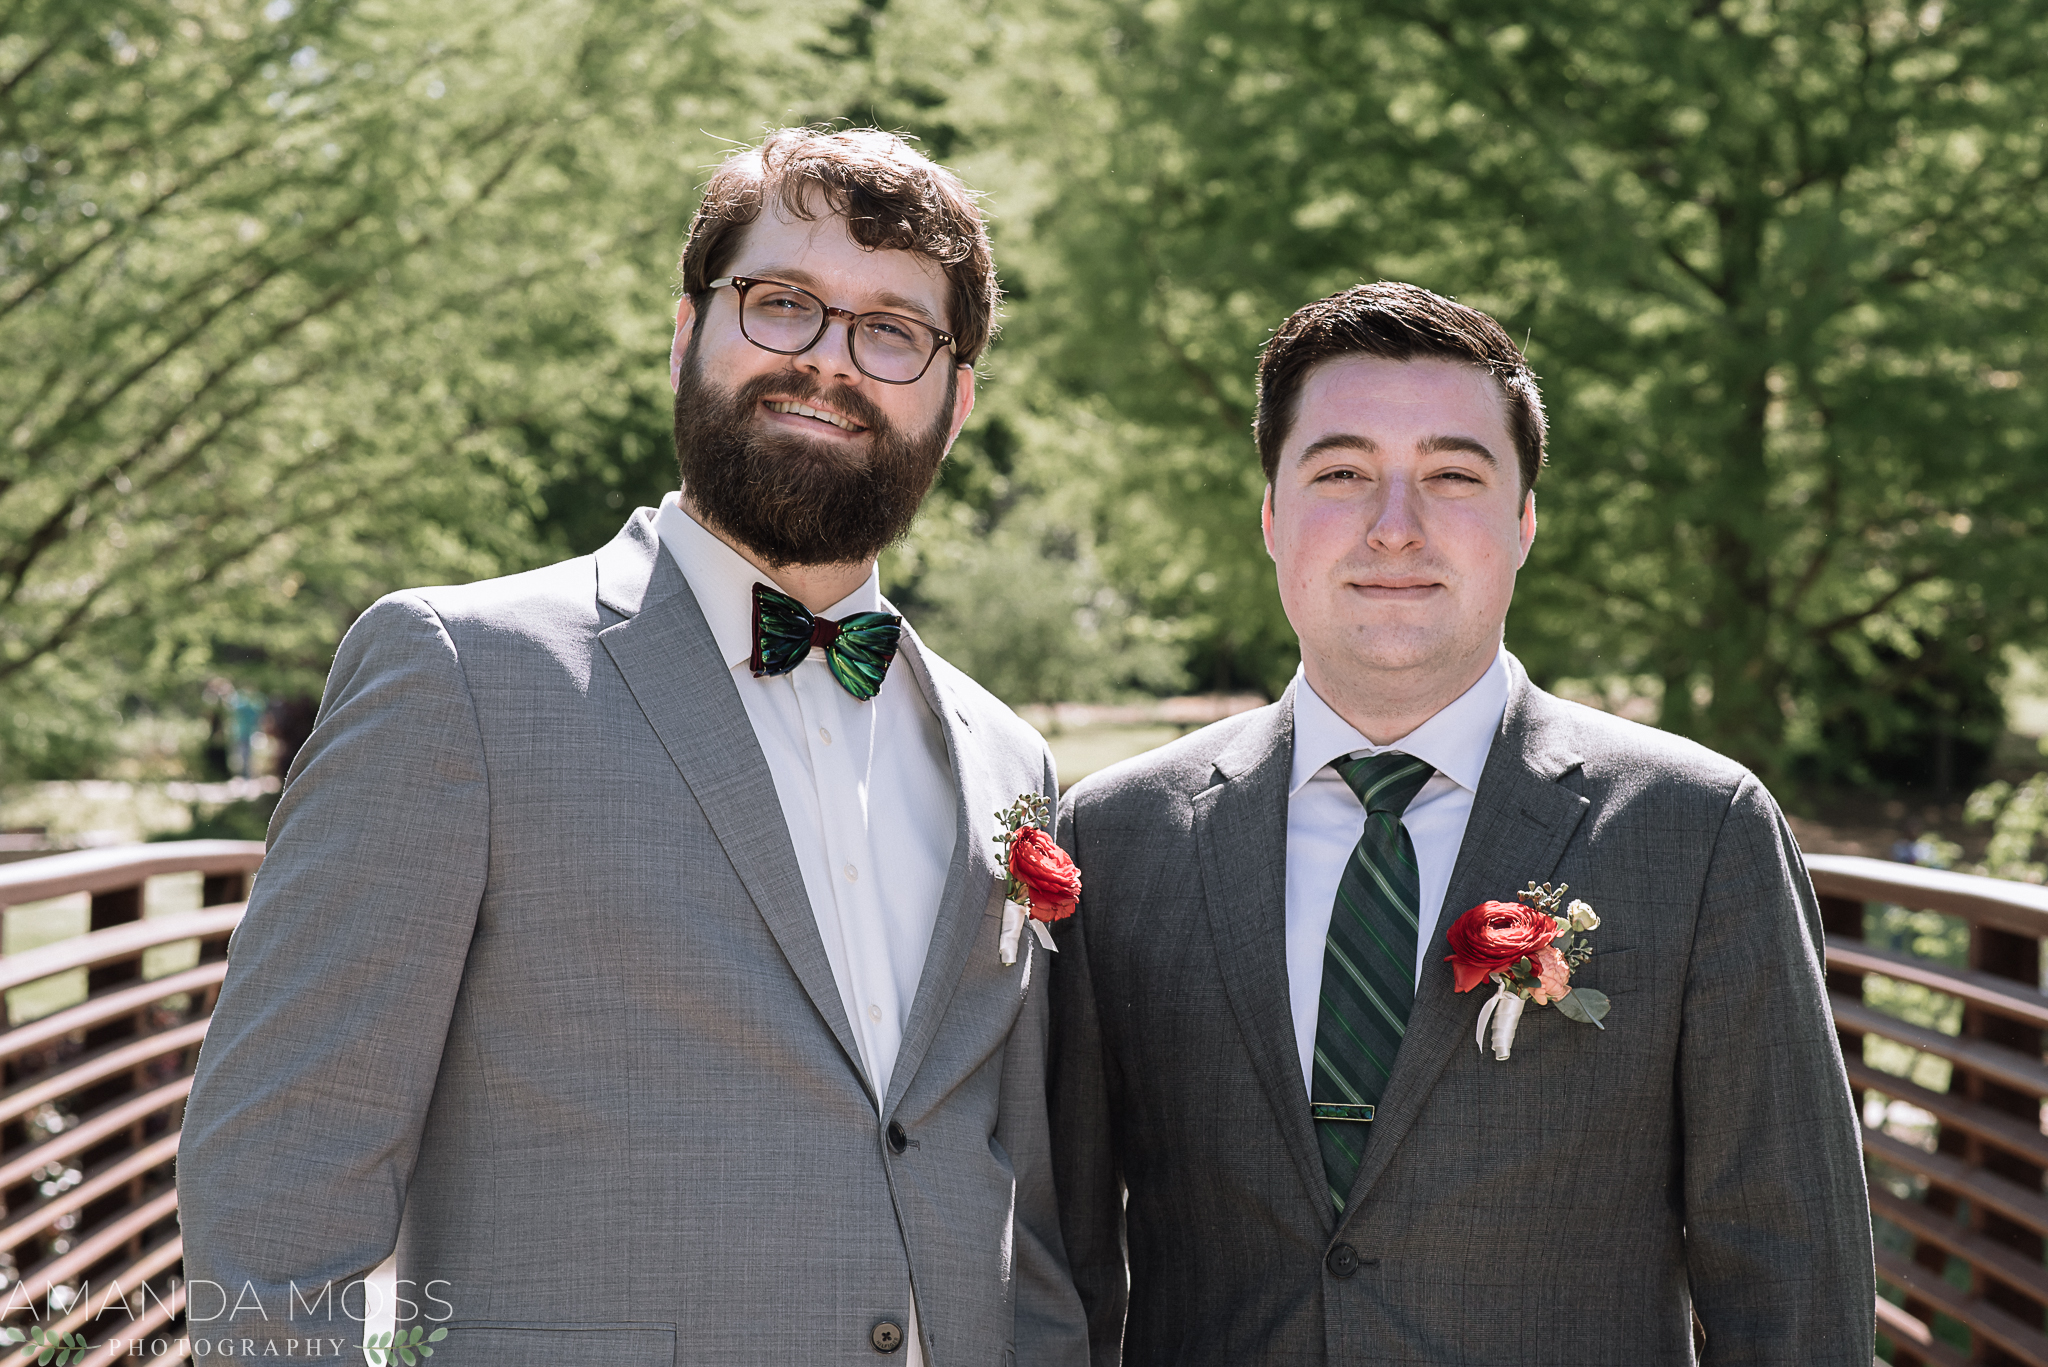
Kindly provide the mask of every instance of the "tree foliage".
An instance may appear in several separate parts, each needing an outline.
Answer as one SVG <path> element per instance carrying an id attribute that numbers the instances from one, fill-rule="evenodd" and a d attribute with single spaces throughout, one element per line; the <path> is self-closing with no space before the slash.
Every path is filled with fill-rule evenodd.
<path id="1" fill-rule="evenodd" d="M 1095 137 L 1064 143 L 1060 190 L 1034 219 L 1043 268 L 1019 331 L 1045 360 L 1055 401 L 1107 404 L 1171 455 L 1125 465 L 1120 491 L 1173 526 L 1171 546 L 1132 536 L 1157 571 L 1123 567 L 1154 610 L 1182 620 L 1211 611 L 1204 638 L 1270 688 L 1285 657 L 1250 519 L 1250 358 L 1268 330 L 1300 303 L 1364 278 L 1408 278 L 1493 311 L 1528 342 L 1552 403 L 1555 471 L 1539 490 L 1542 529 L 1510 623 L 1510 641 L 1540 678 L 1630 675 L 1661 701 L 1662 722 L 1775 774 L 1905 779 L 1950 743 L 1997 731 L 1993 646 L 2042 639 L 2041 391 L 2047 77 L 2037 62 L 2048 20 L 2034 5 L 1967 10 L 1845 0 L 1563 3 L 1403 0 L 1362 13 L 1333 3 L 1111 4 L 1077 49 L 1094 74 Z"/>
<path id="2" fill-rule="evenodd" d="M 1969 758 L 2000 722 L 1991 683 L 2000 648 L 2044 645 L 2042 347 L 2048 17 L 2031 5 L 1950 9 L 1880 0 L 1393 0 L 1366 10 L 1325 0 L 832 0 L 808 6 L 621 0 L 0 0 L 0 595 L 0 748 L 78 768 L 80 736 L 125 693 L 174 693 L 223 668 L 267 686 L 313 689 L 348 618 L 390 587 L 506 571 L 590 549 L 673 482 L 664 358 L 676 247 L 710 162 L 773 123 L 840 118 L 908 130 L 987 192 L 1010 305 L 969 426 L 918 529 L 886 562 L 890 590 L 934 641 L 1016 701 L 1195 686 L 1280 688 L 1296 658 L 1256 526 L 1261 482 L 1248 434 L 1257 346 L 1292 308 L 1364 278 L 1407 278 L 1491 310 L 1527 341 L 1552 405 L 1555 469 L 1538 488 L 1541 529 L 1508 632 L 1539 680 L 1599 679 L 1655 699 L 1665 723 L 1781 777 L 1967 783 Z"/>

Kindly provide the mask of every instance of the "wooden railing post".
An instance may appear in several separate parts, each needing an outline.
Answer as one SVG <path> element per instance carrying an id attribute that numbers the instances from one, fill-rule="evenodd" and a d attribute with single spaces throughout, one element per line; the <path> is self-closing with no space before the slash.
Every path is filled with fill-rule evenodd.
<path id="1" fill-rule="evenodd" d="M 143 913 L 143 884 L 138 884 L 95 892 L 91 896 L 89 931 L 97 931 L 141 921 Z M 87 988 L 89 996 L 140 981 L 142 970 L 141 960 L 103 965 L 87 971 Z M 132 1017 L 108 1021 L 86 1033 L 82 1044 L 89 1050 L 136 1037 L 139 1025 Z"/>
<path id="2" fill-rule="evenodd" d="M 2035 991 L 2040 990 L 2041 940 L 1977 924 L 1971 930 L 1970 966 L 1978 971 L 2018 982 Z M 2040 1029 L 1970 1005 L 1964 1011 L 1963 1035 L 1987 1040 L 2040 1059 L 2043 1033 Z M 2039 1130 L 2043 1098 L 2014 1090 L 1974 1073 L 1964 1074 L 1966 1095 L 2001 1113 L 2011 1115 Z M 2039 1192 L 2045 1169 L 2003 1148 L 1965 1137 L 1960 1147 L 1968 1161 Z M 1971 1227 L 2020 1253 L 2037 1267 L 2043 1262 L 2043 1235 L 1977 1204 L 1971 1210 Z M 1989 1303 L 1997 1305 L 2032 1328 L 2044 1328 L 2043 1303 L 1978 1268 L 1972 1268 L 1973 1289 Z M 1982 1355 L 1986 1362 L 2014 1361 L 1995 1350 Z"/>
<path id="3" fill-rule="evenodd" d="M 1837 896 L 1817 897 L 1825 937 L 1831 942 L 1862 941 L 1865 937 L 1864 927 L 1866 906 L 1861 900 Z M 1862 974 L 1852 971 L 1831 969 L 1826 972 L 1826 986 L 1829 992 L 1845 994 L 1858 1000 L 1862 999 Z M 1861 1062 L 1863 1033 L 1851 1030 L 1837 1030 L 1845 1060 Z"/>

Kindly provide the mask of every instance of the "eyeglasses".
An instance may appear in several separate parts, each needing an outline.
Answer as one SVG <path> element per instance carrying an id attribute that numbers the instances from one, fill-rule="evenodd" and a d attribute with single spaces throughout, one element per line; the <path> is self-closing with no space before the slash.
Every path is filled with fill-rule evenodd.
<path id="1" fill-rule="evenodd" d="M 826 305 L 818 296 L 798 287 L 760 278 L 728 276 L 709 282 L 712 290 L 732 285 L 739 294 L 741 334 L 755 346 L 777 354 L 797 355 L 807 351 L 821 340 L 834 318 L 847 319 L 849 355 L 855 366 L 868 377 L 887 384 L 910 384 L 921 378 L 941 348 L 958 355 L 954 336 L 917 320 L 888 312 L 855 313 Z"/>

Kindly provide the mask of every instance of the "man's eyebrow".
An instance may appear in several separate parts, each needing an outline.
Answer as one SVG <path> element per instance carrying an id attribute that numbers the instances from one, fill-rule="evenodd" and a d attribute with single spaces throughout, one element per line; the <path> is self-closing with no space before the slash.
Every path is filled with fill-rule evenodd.
<path id="1" fill-rule="evenodd" d="M 1344 433 L 1332 433 L 1321 437 L 1306 447 L 1298 458 L 1297 463 L 1303 463 L 1327 451 L 1341 449 L 1352 449 L 1367 454 L 1376 454 L 1379 450 L 1378 444 L 1370 438 L 1360 434 Z"/>
<path id="2" fill-rule="evenodd" d="M 1426 438 L 1418 444 L 1418 449 L 1427 454 L 1438 454 L 1461 451 L 1478 456 L 1497 469 L 1502 463 L 1486 445 L 1472 437 L 1460 435 L 1442 435 Z"/>
<path id="3" fill-rule="evenodd" d="M 823 285 L 817 276 L 799 268 L 769 265 L 741 273 L 748 277 L 771 279 L 800 286 L 823 297 Z M 888 310 L 908 313 L 942 332 L 948 330 L 925 305 L 914 299 L 884 289 L 873 294 L 873 300 Z"/>
<path id="4" fill-rule="evenodd" d="M 1460 451 L 1477 456 L 1495 468 L 1500 468 L 1500 461 L 1486 445 L 1474 438 L 1461 435 L 1439 435 L 1424 438 L 1416 448 L 1425 454 L 1441 454 Z M 1374 440 L 1362 434 L 1350 433 L 1332 433 L 1319 438 L 1304 449 L 1296 463 L 1304 463 L 1327 451 L 1342 449 L 1355 450 L 1368 455 L 1377 454 L 1380 448 Z"/>
<path id="5" fill-rule="evenodd" d="M 887 308 L 912 314 L 941 332 L 949 331 L 928 308 L 917 300 L 888 291 L 879 291 L 873 297 Z"/>

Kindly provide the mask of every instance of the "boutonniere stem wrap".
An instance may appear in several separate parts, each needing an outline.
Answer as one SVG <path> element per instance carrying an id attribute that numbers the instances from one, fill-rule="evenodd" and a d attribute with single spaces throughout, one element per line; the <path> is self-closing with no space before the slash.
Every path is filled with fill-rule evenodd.
<path id="1" fill-rule="evenodd" d="M 1011 806 L 995 814 L 1002 828 L 994 838 L 1004 849 L 1008 880 L 999 955 L 1004 966 L 1015 964 L 1022 930 L 1027 923 L 1046 952 L 1057 952 L 1048 924 L 1074 914 L 1082 882 L 1077 867 L 1046 831 L 1051 824 L 1050 802 L 1041 794 L 1020 794 Z"/>
<path id="2" fill-rule="evenodd" d="M 1527 1005 L 1556 1005 L 1565 1017 L 1605 1030 L 1602 1019 L 1610 1009 L 1609 999 L 1598 990 L 1570 985 L 1570 976 L 1593 955 L 1584 933 L 1597 929 L 1601 921 L 1590 905 L 1581 900 L 1562 905 L 1568 886 L 1531 883 L 1517 895 L 1517 903 L 1487 901 L 1466 911 L 1448 930 L 1455 991 L 1464 992 L 1490 981 L 1496 984 L 1496 994 L 1480 1009 L 1474 1040 L 1483 1052 L 1490 1041 L 1495 1060 L 1509 1060 L 1518 1026 Z"/>

